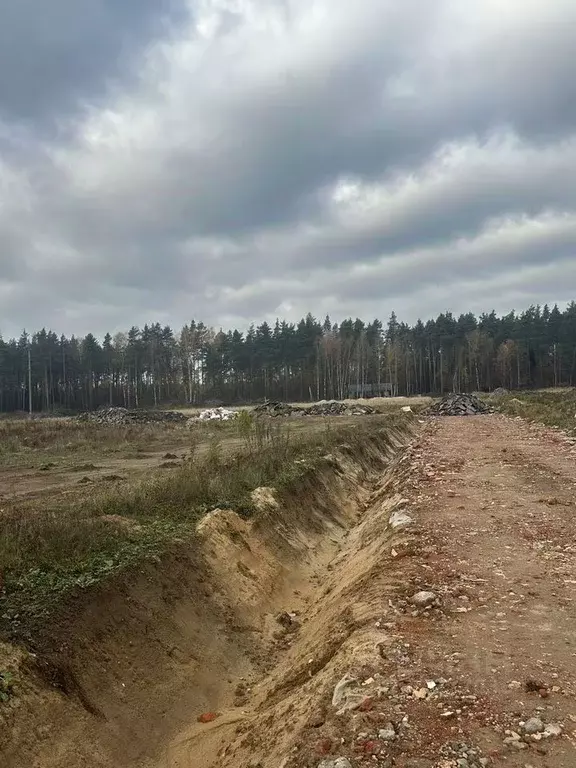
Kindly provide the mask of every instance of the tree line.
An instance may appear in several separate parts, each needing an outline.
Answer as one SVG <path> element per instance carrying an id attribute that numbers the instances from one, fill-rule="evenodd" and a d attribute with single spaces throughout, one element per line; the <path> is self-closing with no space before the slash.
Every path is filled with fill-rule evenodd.
<path id="1" fill-rule="evenodd" d="M 27 411 L 30 401 L 34 411 L 81 411 L 105 405 L 136 407 L 221 401 L 229 404 L 274 399 L 296 401 L 343 398 L 370 385 L 388 389 L 393 395 L 438 394 L 450 391 L 488 391 L 500 386 L 511 389 L 575 385 L 576 377 L 576 302 L 570 303 L 563 312 L 556 306 L 533 306 L 522 312 L 498 316 L 494 311 L 480 315 L 441 313 L 437 318 L 409 325 L 399 321 L 393 312 L 386 324 L 349 319 L 334 324 L 328 316 L 322 322 L 309 314 L 297 323 L 277 320 L 273 327 L 265 322 L 246 331 L 214 329 L 194 319 L 178 332 L 157 323 L 113 335 L 107 333 L 100 342 L 93 334 L 68 338 L 45 329 L 7 341 L 0 339 L 0 412 Z"/>

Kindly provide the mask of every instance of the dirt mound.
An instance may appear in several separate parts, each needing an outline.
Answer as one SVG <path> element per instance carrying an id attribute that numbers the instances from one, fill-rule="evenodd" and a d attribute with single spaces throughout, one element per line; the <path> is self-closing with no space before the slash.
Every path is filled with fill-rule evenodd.
<path id="1" fill-rule="evenodd" d="M 328 401 L 321 401 L 310 406 L 306 407 L 297 406 L 277 401 L 265 403 L 254 408 L 254 413 L 258 416 L 280 417 L 297 416 L 344 416 L 367 415 L 373 414 L 377 411 L 370 406 L 361 404 L 349 404 L 334 400 Z"/>
<path id="2" fill-rule="evenodd" d="M 428 408 L 426 412 L 428 415 L 445 416 L 463 416 L 483 414 L 492 412 L 492 409 L 475 395 L 460 393 L 452 393 Z"/>
<path id="3" fill-rule="evenodd" d="M 122 407 L 109 407 L 83 413 L 77 418 L 81 421 L 91 422 L 106 425 L 120 426 L 134 424 L 167 423 L 186 423 L 188 420 L 186 416 L 180 412 L 174 411 L 127 409 Z"/>

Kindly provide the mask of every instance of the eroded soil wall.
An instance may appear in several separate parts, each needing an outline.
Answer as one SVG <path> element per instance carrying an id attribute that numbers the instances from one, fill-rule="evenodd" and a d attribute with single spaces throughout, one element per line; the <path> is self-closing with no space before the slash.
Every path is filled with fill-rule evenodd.
<path id="1" fill-rule="evenodd" d="M 355 456 L 349 446 L 340 446 L 296 492 L 278 497 L 263 493 L 260 513 L 248 521 L 225 509 L 211 513 L 200 523 L 195 541 L 177 543 L 161 562 L 149 563 L 79 599 L 45 633 L 36 658 L 10 646 L 0 647 L 0 662 L 19 668 L 16 694 L 0 711 L 0 754 L 5 768 L 79 768 L 99 766 L 107 768 L 208 768 L 214 765 L 248 765 L 277 766 L 294 747 L 291 739 L 302 719 L 316 716 L 313 685 L 319 684 L 337 655 L 342 665 L 348 638 L 373 622 L 375 600 L 383 573 L 383 551 L 391 546 L 390 514 L 402 501 L 394 492 L 403 450 L 411 431 L 396 429 L 369 440 Z M 287 725 L 272 745 L 262 732 L 273 720 Z M 293 625 L 279 624 L 277 617 L 283 611 L 293 616 Z M 205 712 L 219 715 L 211 724 L 197 722 Z"/>

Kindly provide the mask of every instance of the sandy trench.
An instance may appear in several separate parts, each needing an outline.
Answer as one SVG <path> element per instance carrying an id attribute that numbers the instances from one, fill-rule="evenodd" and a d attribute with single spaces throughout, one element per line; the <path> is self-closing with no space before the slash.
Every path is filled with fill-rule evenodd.
<path id="1" fill-rule="evenodd" d="M 178 548 L 162 563 L 150 564 L 73 610 L 43 651 L 42 666 L 4 645 L 0 656 L 21 668 L 19 695 L 0 715 L 0 755 L 6 768 L 100 767 L 105 768 L 343 768 L 375 765 L 414 768 L 473 768 L 484 765 L 576 767 L 576 607 L 576 522 L 576 453 L 573 443 L 555 431 L 496 415 L 430 420 L 413 435 L 399 434 L 355 457 L 336 451 L 330 468 L 285 507 L 265 506 L 256 520 L 248 522 L 223 509 L 201 522 L 196 549 Z M 422 607 L 412 601 L 419 592 L 430 592 L 434 599 Z M 523 724 L 533 717 L 543 729 L 525 735 Z M 283 612 L 293 615 L 292 627 L 277 621 Z M 211 723 L 197 722 L 206 712 L 218 715 Z M 50 686 L 46 668 L 57 671 Z M 341 681 L 340 698 L 333 703 L 334 692 Z"/>

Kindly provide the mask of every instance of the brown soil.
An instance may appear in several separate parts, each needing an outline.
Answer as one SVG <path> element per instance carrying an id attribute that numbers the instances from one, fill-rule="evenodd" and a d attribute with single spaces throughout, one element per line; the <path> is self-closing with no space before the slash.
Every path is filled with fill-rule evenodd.
<path id="1" fill-rule="evenodd" d="M 379 455 L 369 446 L 362 457 L 349 457 L 345 448 L 334 456 L 334 469 L 311 482 L 299 497 L 276 503 L 264 492 L 262 513 L 251 523 L 226 510 L 209 515 L 198 528 L 198 546 L 181 545 L 170 557 L 100 591 L 89 605 L 77 605 L 47 637 L 34 660 L 8 646 L 0 649 L 0 667 L 19 671 L 15 697 L 0 707 L 0 752 L 5 768 L 217 768 L 316 768 L 322 760 L 346 756 L 355 768 L 375 765 L 420 768 L 496 765 L 570 768 L 576 765 L 576 653 L 574 600 L 576 596 L 575 445 L 557 432 L 498 416 L 429 421 L 417 441 L 390 463 L 391 447 Z M 563 736 L 531 738 L 506 746 L 507 730 L 523 735 L 520 723 L 536 715 L 546 724 L 561 724 Z M 331 703 L 334 689 L 345 673 L 359 682 L 347 685 L 355 707 L 342 711 Z M 421 589 L 433 592 L 438 600 L 428 608 L 416 609 L 410 598 Z M 392 513 L 406 512 L 414 523 L 391 527 Z M 383 734 L 391 722 L 396 736 L 391 742 Z M 197 720 L 207 712 L 218 716 L 206 723 Z"/>

